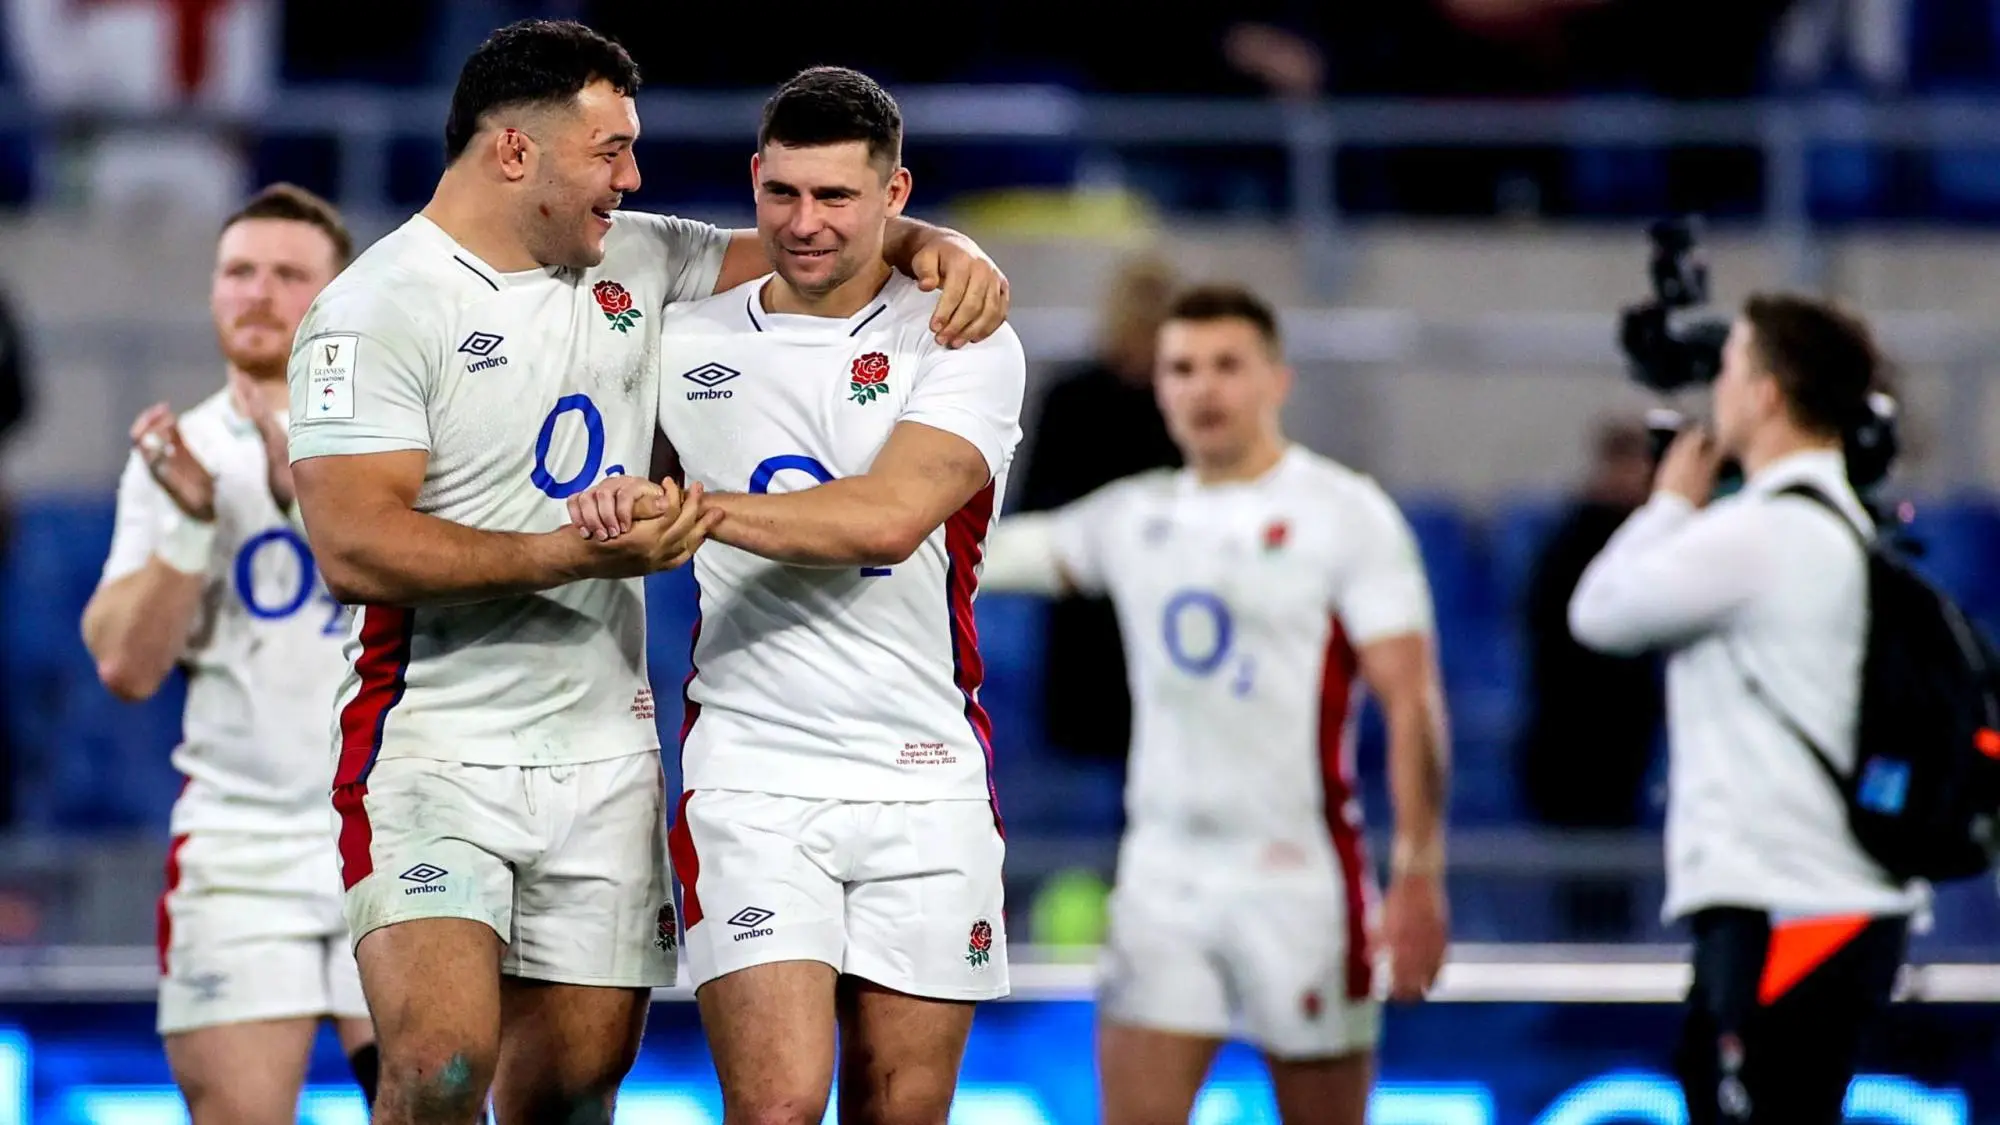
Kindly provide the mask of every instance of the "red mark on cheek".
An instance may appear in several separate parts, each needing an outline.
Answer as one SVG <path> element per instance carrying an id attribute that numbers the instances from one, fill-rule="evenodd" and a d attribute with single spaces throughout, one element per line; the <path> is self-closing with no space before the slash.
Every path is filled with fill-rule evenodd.
<path id="1" fill-rule="evenodd" d="M 538 205 L 538 210 L 542 218 L 551 218 L 552 214 L 548 206 L 544 205 Z"/>

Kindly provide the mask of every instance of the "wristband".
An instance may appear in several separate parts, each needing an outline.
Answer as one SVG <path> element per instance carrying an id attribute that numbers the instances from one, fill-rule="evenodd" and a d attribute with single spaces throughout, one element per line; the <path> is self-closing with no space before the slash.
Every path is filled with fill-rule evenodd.
<path id="1" fill-rule="evenodd" d="M 215 521 L 199 521 L 183 515 L 176 518 L 155 548 L 152 554 L 172 569 L 195 576 L 206 576 L 209 570 L 217 526 Z"/>

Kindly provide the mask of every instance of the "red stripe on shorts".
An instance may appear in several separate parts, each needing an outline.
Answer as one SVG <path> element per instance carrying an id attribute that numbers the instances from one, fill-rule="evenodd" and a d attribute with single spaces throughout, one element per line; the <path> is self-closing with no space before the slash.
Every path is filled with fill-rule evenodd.
<path id="1" fill-rule="evenodd" d="M 180 854 L 189 839 L 189 835 L 181 834 L 172 838 L 165 860 L 164 877 L 164 888 L 158 899 L 156 909 L 156 941 L 160 972 L 163 977 L 169 975 L 168 957 L 172 939 L 172 924 L 168 898 L 178 887 L 181 877 Z"/>

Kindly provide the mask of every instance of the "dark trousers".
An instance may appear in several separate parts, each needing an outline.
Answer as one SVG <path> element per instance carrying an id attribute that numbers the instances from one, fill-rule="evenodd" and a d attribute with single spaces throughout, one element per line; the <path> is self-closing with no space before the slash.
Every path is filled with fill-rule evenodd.
<path id="1" fill-rule="evenodd" d="M 1825 918 L 1778 923 L 1761 911 L 1720 907 L 1694 915 L 1694 978 L 1676 1064 L 1692 1125 L 1838 1125 L 1863 1039 L 1880 1021 L 1905 954 L 1908 922 L 1904 916 Z"/>

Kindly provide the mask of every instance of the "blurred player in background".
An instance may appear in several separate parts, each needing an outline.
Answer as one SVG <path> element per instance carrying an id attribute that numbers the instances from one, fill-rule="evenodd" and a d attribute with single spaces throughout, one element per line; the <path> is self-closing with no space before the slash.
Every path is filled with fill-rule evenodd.
<path id="1" fill-rule="evenodd" d="M 1019 437 L 1025 358 L 1011 328 L 957 351 L 938 346 L 925 326 L 932 300 L 881 261 L 882 238 L 909 198 L 899 107 L 873 80 L 851 69 L 813 68 L 792 79 L 767 103 L 752 173 L 760 231 L 776 273 L 669 312 L 662 332 L 660 424 L 690 491 L 721 516 L 695 561 L 701 603 L 681 743 L 686 788 L 670 839 L 682 891 L 689 966 L 730 1122 L 817 1125 L 825 1112 L 839 1042 L 843 1123 L 943 1122 L 950 1107 L 976 1001 L 1007 995 L 1000 825 L 991 790 L 989 722 L 977 699 L 983 672 L 971 611 L 983 541 Z M 627 479 L 572 500 L 574 519 L 614 543 L 631 533 L 633 506 L 662 500 L 660 487 Z"/>
<path id="2" fill-rule="evenodd" d="M 697 489 L 610 543 L 567 528 L 565 501 L 603 478 L 647 471 L 659 407 L 657 344 L 662 310 L 765 272 L 755 234 L 616 208 L 641 182 L 635 161 L 637 68 L 618 45 L 574 22 L 526 21 L 496 31 L 464 64 L 446 125 L 447 168 L 426 208 L 362 255 L 309 312 L 291 359 L 292 453 L 305 518 L 333 593 L 363 607 L 352 671 L 340 698 L 335 788 L 348 919 L 383 1050 L 377 1120 L 389 1125 L 473 1123 L 492 1092 L 498 1122 L 604 1122 L 637 1049 L 652 988 L 674 982 L 677 931 L 667 877 L 660 745 L 645 660 L 644 574 L 685 564 L 709 525 Z M 991 330 L 1005 316 L 1005 280 L 959 236 L 904 222 L 878 253 L 942 288 L 923 315 L 950 343 Z"/>
<path id="3" fill-rule="evenodd" d="M 342 916 L 333 822 L 325 802 L 333 764 L 326 743 L 329 710 L 347 667 L 342 652 L 352 615 L 327 594 L 292 516 L 295 495 L 287 457 L 285 368 L 296 327 L 314 298 L 348 261 L 352 240 L 332 206 L 296 186 L 276 185 L 257 195 L 223 225 L 211 293 L 211 308 L 226 366 L 226 387 L 179 417 L 164 403 L 145 411 L 132 426 L 134 451 L 121 478 L 114 538 L 98 589 L 85 610 L 82 632 L 104 683 L 122 700 L 152 697 L 176 663 L 190 670 L 184 732 L 173 763 L 188 779 L 175 807 L 158 931 L 162 975 L 157 1018 L 169 1062 L 196 1125 L 292 1121 L 320 1020 L 332 1017 L 363 1087 L 372 1094 L 376 1066 L 373 1039 Z"/>
<path id="4" fill-rule="evenodd" d="M 1396 834 L 1381 933 L 1391 958 L 1393 998 L 1416 999 L 1440 969 L 1446 940 L 1443 829 L 1449 763 L 1428 585 L 1411 530 L 1373 480 L 1286 441 L 1278 420 L 1290 383 L 1272 310 L 1248 291 L 1218 286 L 1183 293 L 1161 330 L 1155 386 L 1170 430 L 1190 468 L 1129 476 L 1053 513 L 1011 516 L 996 529 L 983 578 L 988 589 L 1108 593 L 1120 613 L 1135 707 L 1125 835 L 1111 904 L 1101 997 L 1100 1061 L 1106 1125 L 1184 1123 L 1222 1041 L 1239 1032 L 1264 1053 L 1286 1124 L 1362 1125 L 1380 1019 L 1372 982 L 1373 882 L 1364 860 L 1351 745 L 1356 673 L 1379 698 L 1387 721 Z"/>

